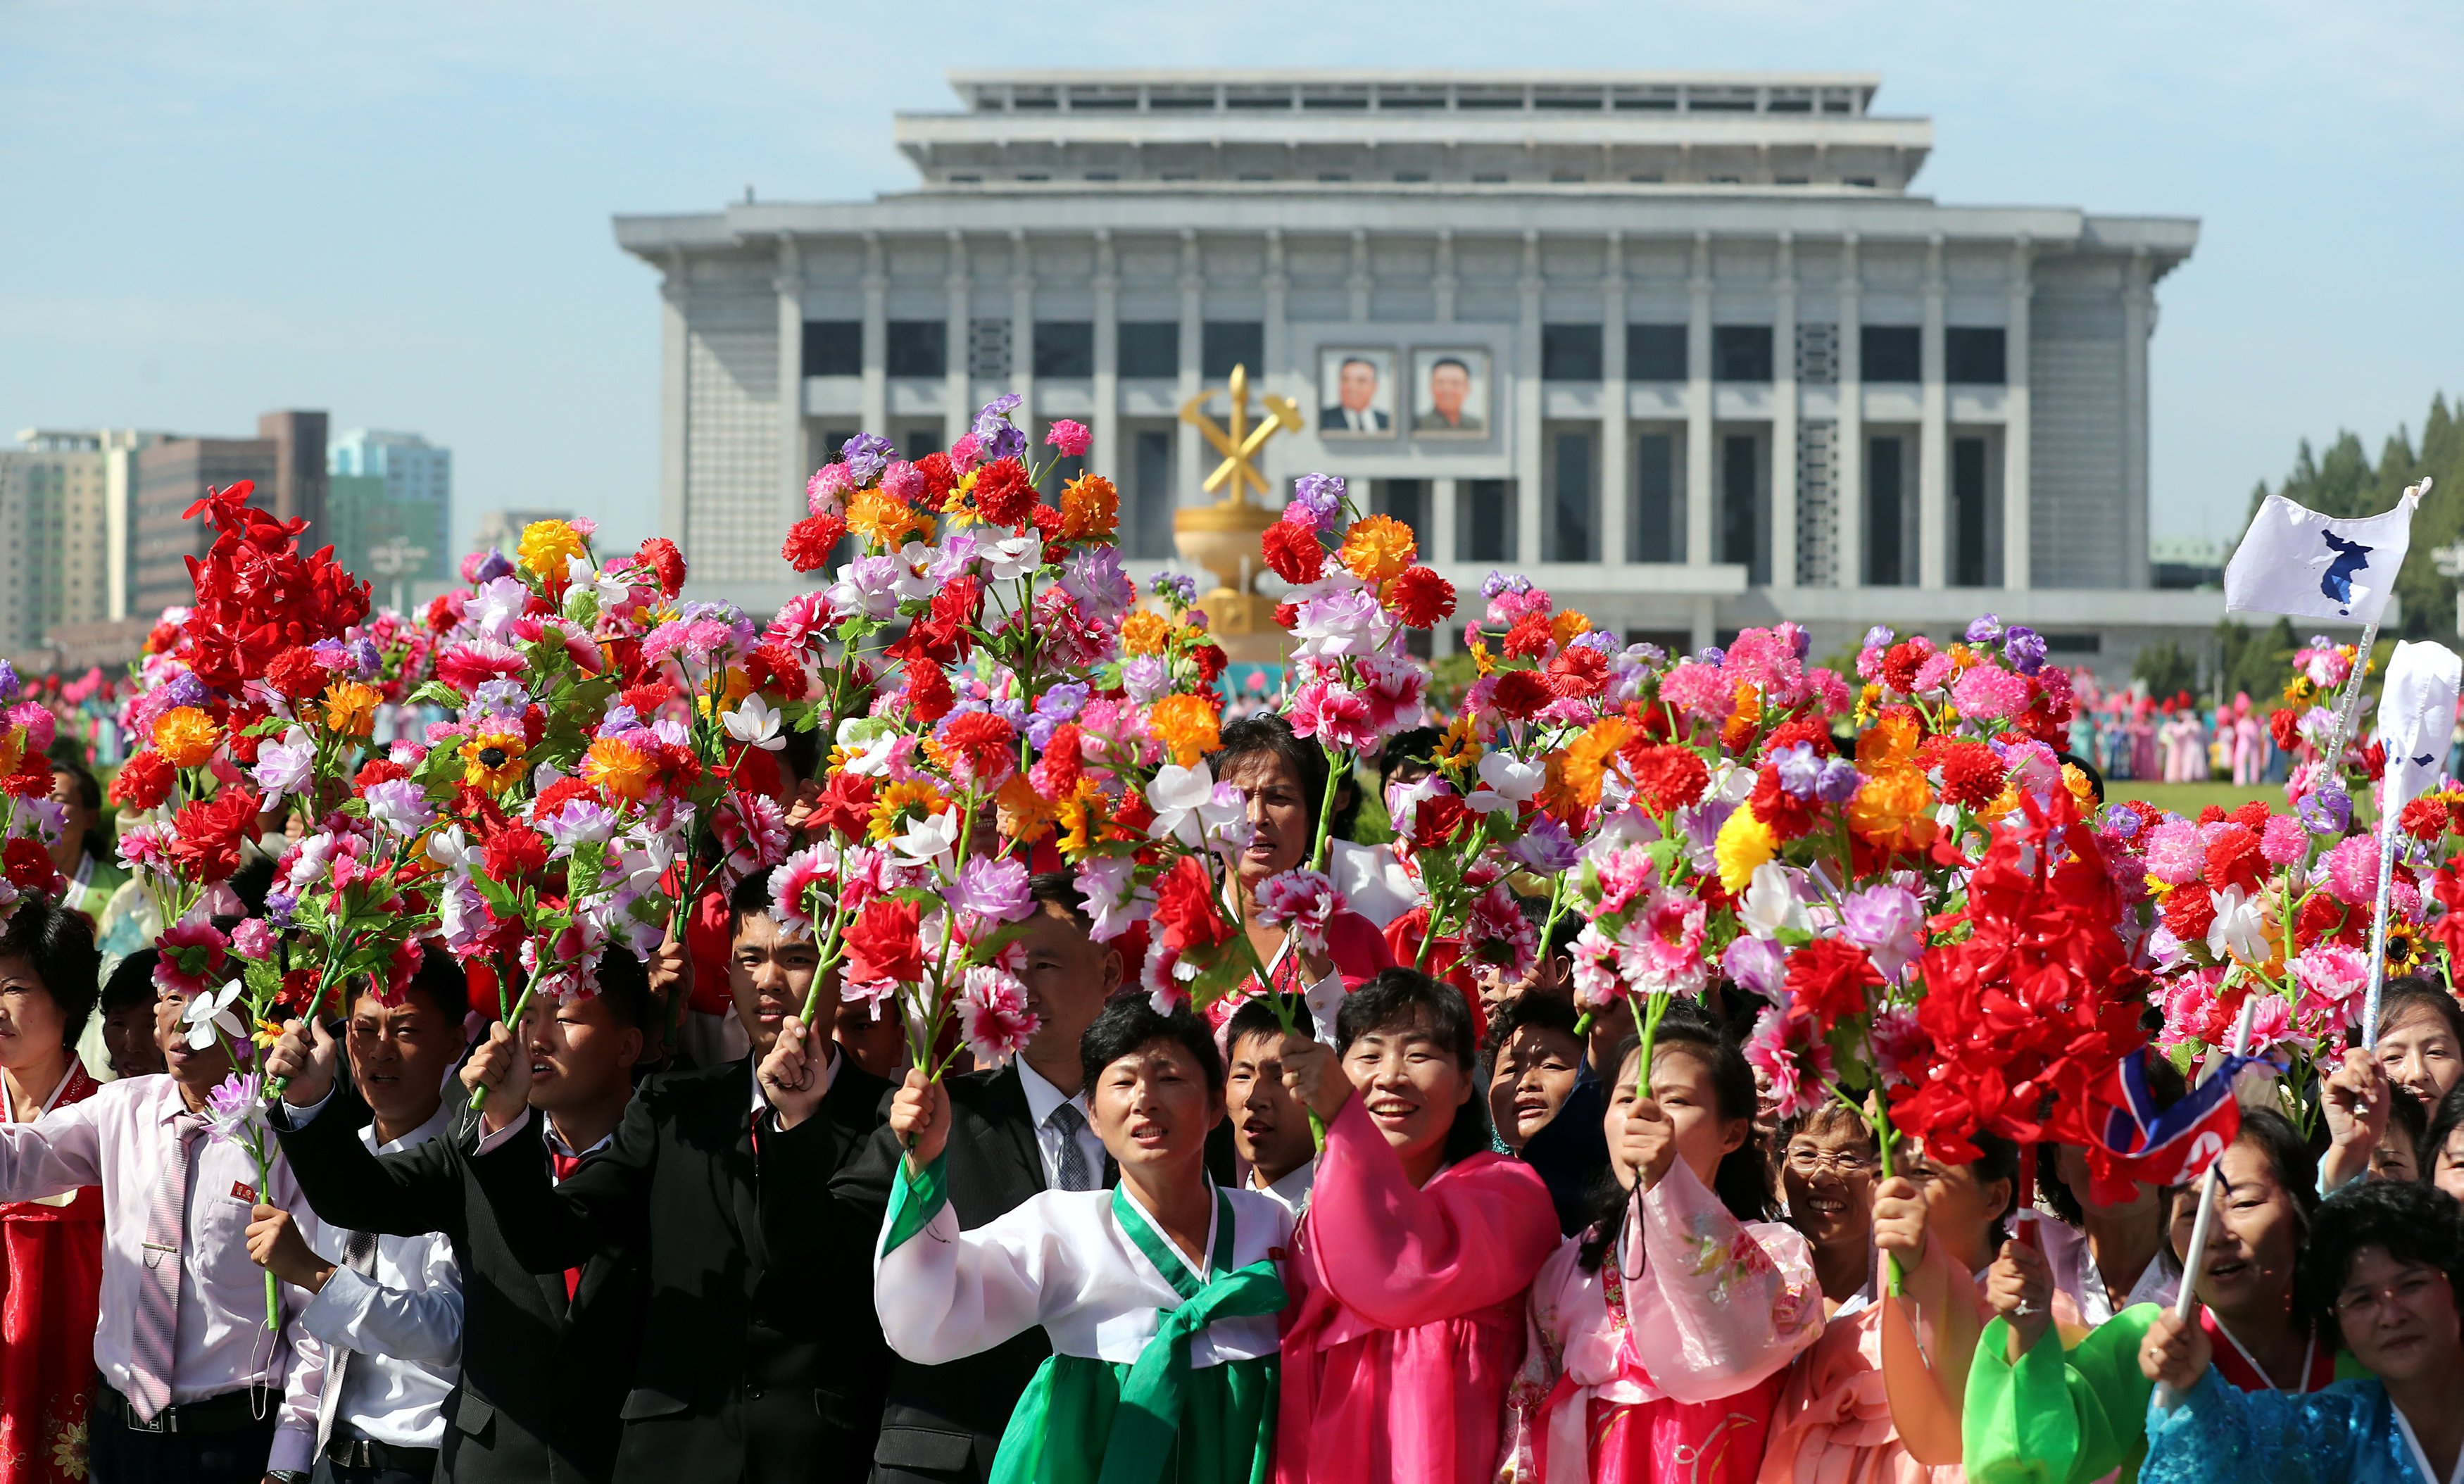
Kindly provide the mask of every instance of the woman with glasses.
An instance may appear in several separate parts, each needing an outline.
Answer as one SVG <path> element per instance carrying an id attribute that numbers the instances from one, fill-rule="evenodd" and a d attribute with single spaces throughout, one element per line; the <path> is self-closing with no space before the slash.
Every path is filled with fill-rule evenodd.
<path id="1" fill-rule="evenodd" d="M 1829 1298 L 1835 1283 L 1846 1283 L 1852 1252 L 1873 1267 L 1877 1251 L 1895 1258 L 1903 1274 L 1903 1301 L 1881 1301 L 1881 1274 L 1837 1304 L 1820 1340 L 1792 1367 L 1776 1409 L 1758 1484 L 1897 1484 L 1958 1478 L 1960 1386 L 1984 1316 L 1974 1276 L 1991 1258 L 2016 1190 L 2016 1148 L 2004 1140 L 1978 1136 L 1979 1159 L 1955 1164 L 1910 1141 L 1901 1144 L 1895 1177 L 1877 1181 L 1880 1156 L 1861 1119 L 1836 1106 L 1809 1116 L 1786 1146 L 1783 1179 L 1793 1222 L 1808 1236 Z M 1896 1325 L 1919 1362 L 1895 1388 L 1885 1377 L 1886 1326 Z M 1851 1230 L 1845 1219 L 1861 1188 L 1862 1229 Z M 1939 1468 L 1928 1466 L 1912 1448 L 1934 1456 Z"/>
<path id="2" fill-rule="evenodd" d="M 2143 1451 L 2151 1382 L 2141 1366 L 2141 1351 L 2166 1307 L 2140 1303 L 2084 1335 L 2055 1323 L 2053 1276 L 2045 1254 L 2013 1243 L 1997 1259 L 1986 1284 L 1994 1316 L 1976 1351 L 1967 1395 L 1967 1463 L 1971 1479 L 2082 1484 L 2121 1469 L 2125 1479 Z M 2197 1295 L 2202 1304 L 2197 1321 L 2224 1383 L 2244 1391 L 2316 1392 L 2340 1378 L 2340 1354 L 2296 1302 L 2300 1256 L 2318 1207 L 2312 1157 L 2295 1126 L 2271 1109 L 2249 1109 L 2220 1163 L 2221 1181 Z M 2197 1208 L 2196 1186 L 2177 1191 L 2170 1210 L 2170 1250 L 2186 1262 Z"/>
<path id="3" fill-rule="evenodd" d="M 2147 1454 L 2139 1477 L 2147 1484 L 2188 1484 L 2191 1481 L 2299 1479 L 2311 1484 L 2433 1484 L 2464 1475 L 2464 1323 L 2459 1323 L 2458 1289 L 2464 1286 L 2464 1207 L 2434 1186 L 2412 1182 L 2368 1181 L 2343 1189 L 2320 1207 L 2305 1253 L 2304 1310 L 2320 1336 L 2345 1350 L 2369 1374 L 2311 1392 L 2245 1391 L 2231 1384 L 2223 1356 L 2205 1328 L 2160 1314 L 2138 1350 L 2143 1372 L 2167 1388 L 2147 1411 Z"/>

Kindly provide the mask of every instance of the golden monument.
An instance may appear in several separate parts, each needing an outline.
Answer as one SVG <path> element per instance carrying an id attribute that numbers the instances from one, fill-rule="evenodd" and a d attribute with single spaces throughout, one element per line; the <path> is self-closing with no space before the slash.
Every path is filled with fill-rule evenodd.
<path id="1" fill-rule="evenodd" d="M 1264 496 L 1271 486 L 1256 466 L 1256 455 L 1277 432 L 1300 432 L 1306 425 L 1293 400 L 1266 392 L 1259 395 L 1266 415 L 1253 427 L 1249 424 L 1249 385 L 1244 365 L 1235 365 L 1222 391 L 1230 399 L 1229 428 L 1218 424 L 1203 409 L 1218 391 L 1202 391 L 1183 404 L 1178 416 L 1198 429 L 1223 457 L 1202 483 L 1203 491 L 1223 497 L 1212 505 L 1177 508 L 1174 514 L 1175 544 L 1181 557 L 1216 577 L 1216 586 L 1201 595 L 1199 606 L 1208 615 L 1209 631 L 1233 661 L 1273 663 L 1282 660 L 1282 633 L 1272 620 L 1274 602 L 1253 590 L 1262 565 L 1262 533 L 1281 517 L 1249 499 L 1250 493 Z"/>

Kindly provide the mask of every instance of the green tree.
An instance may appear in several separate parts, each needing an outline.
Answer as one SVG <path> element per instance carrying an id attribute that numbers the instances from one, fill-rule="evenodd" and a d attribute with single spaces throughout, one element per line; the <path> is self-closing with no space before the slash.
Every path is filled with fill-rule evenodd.
<path id="1" fill-rule="evenodd" d="M 2265 707 L 2275 703 L 2290 675 L 2291 656 L 2299 642 L 2290 619 L 2279 617 L 2272 627 L 2262 630 L 2229 619 L 2220 622 L 2214 633 L 2217 644 L 2218 660 L 2211 695 L 2213 699 L 2230 700 L 2237 694 L 2248 694 L 2255 704 Z"/>
<path id="2" fill-rule="evenodd" d="M 2166 639 L 2143 648 L 2134 661 L 2132 671 L 2134 678 L 2144 683 L 2149 695 L 2161 700 L 2169 698 L 2182 692 L 2197 690 L 2199 677 L 2196 660 L 2174 640 Z"/>

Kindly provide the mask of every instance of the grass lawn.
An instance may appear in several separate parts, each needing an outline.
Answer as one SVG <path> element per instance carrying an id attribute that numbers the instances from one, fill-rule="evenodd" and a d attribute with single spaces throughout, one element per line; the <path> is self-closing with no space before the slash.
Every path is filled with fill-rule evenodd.
<path id="1" fill-rule="evenodd" d="M 2229 810 L 2254 799 L 2263 800 L 2279 812 L 2287 808 L 2282 785 L 2274 783 L 2246 787 L 2228 783 L 2171 783 L 2114 780 L 2107 785 L 2108 802 L 2145 802 L 2194 818 L 2211 804 Z"/>

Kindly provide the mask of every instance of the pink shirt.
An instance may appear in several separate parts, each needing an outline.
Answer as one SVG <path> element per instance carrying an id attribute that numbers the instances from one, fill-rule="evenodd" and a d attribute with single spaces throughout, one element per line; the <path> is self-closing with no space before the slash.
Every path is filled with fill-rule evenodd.
<path id="1" fill-rule="evenodd" d="M 215 1141 L 200 1130 L 191 1141 L 171 1398 L 174 1406 L 206 1400 L 257 1382 L 282 1393 L 279 1427 L 268 1468 L 308 1469 L 313 1461 L 319 1389 L 325 1370 L 323 1349 L 297 1322 L 313 1295 L 283 1286 L 283 1328 L 272 1333 L 265 1328 L 264 1272 L 250 1259 L 244 1240 L 253 1204 L 241 1196 L 257 1179 L 246 1149 Z M 128 1395 L 147 1216 L 174 1117 L 186 1109 L 174 1079 L 160 1074 L 105 1083 L 93 1098 L 52 1111 L 35 1122 L 0 1124 L 0 1200 L 33 1199 L 93 1185 L 101 1186 L 105 1207 L 100 1321 L 94 1342 L 94 1362 L 111 1386 Z M 290 1211 L 312 1249 L 326 1249 L 322 1229 L 277 1154 L 267 1202 Z"/>

